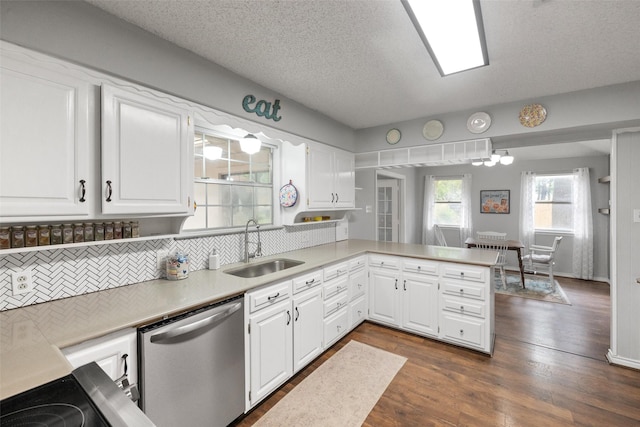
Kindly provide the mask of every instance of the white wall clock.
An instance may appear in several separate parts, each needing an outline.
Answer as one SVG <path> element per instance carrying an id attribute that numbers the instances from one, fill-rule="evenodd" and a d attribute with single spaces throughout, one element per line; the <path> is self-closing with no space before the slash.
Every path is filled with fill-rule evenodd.
<path id="1" fill-rule="evenodd" d="M 394 145 L 398 143 L 400 141 L 401 137 L 401 133 L 398 129 L 394 128 L 388 131 L 386 135 L 386 140 L 389 144 Z"/>
<path id="2" fill-rule="evenodd" d="M 425 139 L 431 141 L 436 140 L 442 136 L 444 129 L 442 122 L 438 120 L 430 120 L 424 125 L 423 130 L 423 135 Z"/>

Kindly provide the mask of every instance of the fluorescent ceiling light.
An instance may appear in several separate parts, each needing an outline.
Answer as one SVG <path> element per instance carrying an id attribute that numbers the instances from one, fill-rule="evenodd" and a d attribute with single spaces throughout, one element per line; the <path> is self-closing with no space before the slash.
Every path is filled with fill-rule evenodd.
<path id="1" fill-rule="evenodd" d="M 479 0 L 401 0 L 442 76 L 483 66 L 488 65 L 488 59 Z"/>

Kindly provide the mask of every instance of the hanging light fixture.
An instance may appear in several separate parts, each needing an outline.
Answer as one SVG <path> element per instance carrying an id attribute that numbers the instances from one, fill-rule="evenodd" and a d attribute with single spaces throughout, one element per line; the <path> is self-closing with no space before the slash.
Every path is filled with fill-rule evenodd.
<path id="1" fill-rule="evenodd" d="M 215 146 L 205 146 L 203 149 L 203 154 L 206 159 L 211 160 L 216 160 L 221 158 L 222 157 L 222 153 L 223 151 L 221 147 Z"/>
<path id="2" fill-rule="evenodd" d="M 507 150 L 493 150 L 490 158 L 478 159 L 472 159 L 472 166 L 483 166 L 492 167 L 499 163 L 502 165 L 509 165 L 513 163 L 514 157 L 510 155 Z M 502 155 L 496 151 L 502 151 L 505 153 Z"/>
<path id="3" fill-rule="evenodd" d="M 506 151 L 504 156 L 501 156 L 499 160 L 502 165 L 509 165 L 513 163 L 514 159 L 514 157 L 510 155 L 508 151 Z"/>
<path id="4" fill-rule="evenodd" d="M 239 143 L 242 151 L 248 154 L 254 154 L 260 151 L 261 145 L 261 141 L 255 136 L 251 134 L 247 134 L 244 138 L 240 139 Z"/>

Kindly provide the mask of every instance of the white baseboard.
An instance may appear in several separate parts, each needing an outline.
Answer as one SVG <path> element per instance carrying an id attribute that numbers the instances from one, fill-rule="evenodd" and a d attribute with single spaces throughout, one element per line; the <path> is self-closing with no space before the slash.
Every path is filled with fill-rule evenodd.
<path id="1" fill-rule="evenodd" d="M 614 355 L 610 348 L 606 356 L 608 361 L 612 364 L 619 365 L 635 369 L 640 370 L 640 360 L 629 359 L 624 357 Z"/>

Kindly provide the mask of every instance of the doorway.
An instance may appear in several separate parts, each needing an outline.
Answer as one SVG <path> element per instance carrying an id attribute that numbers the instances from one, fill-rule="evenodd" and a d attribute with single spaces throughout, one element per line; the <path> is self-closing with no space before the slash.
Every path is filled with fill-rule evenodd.
<path id="1" fill-rule="evenodd" d="M 405 214 L 404 210 L 405 190 L 405 176 L 386 171 L 376 171 L 376 212 L 375 233 L 377 241 L 383 241 L 401 243 L 405 243 Z"/>

